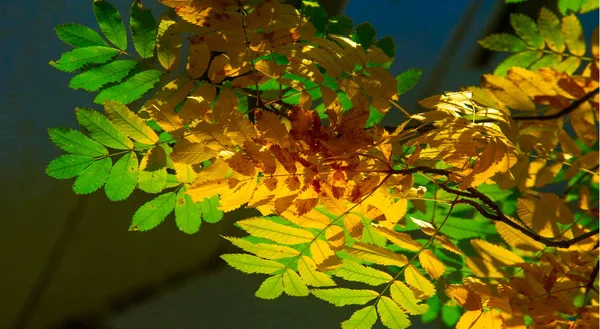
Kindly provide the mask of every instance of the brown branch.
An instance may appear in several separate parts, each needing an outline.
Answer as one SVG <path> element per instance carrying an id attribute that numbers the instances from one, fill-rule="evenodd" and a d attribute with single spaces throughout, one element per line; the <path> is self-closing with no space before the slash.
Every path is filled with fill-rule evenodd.
<path id="1" fill-rule="evenodd" d="M 441 188 L 450 193 L 460 196 L 472 198 L 478 200 L 491 210 L 491 213 L 484 209 L 481 204 L 473 200 L 465 199 L 458 200 L 456 203 L 461 204 L 466 204 L 471 206 L 483 216 L 493 221 L 497 221 L 502 222 L 515 229 L 521 232 L 527 236 L 549 247 L 569 248 L 570 246 L 575 244 L 599 233 L 599 229 L 594 230 L 568 240 L 559 241 L 541 236 L 507 218 L 497 204 L 487 196 L 476 189 L 471 187 L 465 191 L 461 191 L 448 187 L 443 184 L 438 184 Z M 448 177 L 453 173 L 447 170 L 432 168 L 424 166 L 419 166 L 406 169 L 393 170 L 391 174 L 400 174 L 407 175 L 422 172 L 420 173 L 434 174 Z"/>
<path id="2" fill-rule="evenodd" d="M 547 120 L 551 120 L 559 118 L 572 112 L 585 102 L 587 101 L 598 93 L 600 88 L 597 88 L 582 97 L 572 102 L 571 104 L 555 114 L 538 116 L 530 116 L 512 117 L 512 119 L 516 121 L 533 120 L 543 121 Z"/>

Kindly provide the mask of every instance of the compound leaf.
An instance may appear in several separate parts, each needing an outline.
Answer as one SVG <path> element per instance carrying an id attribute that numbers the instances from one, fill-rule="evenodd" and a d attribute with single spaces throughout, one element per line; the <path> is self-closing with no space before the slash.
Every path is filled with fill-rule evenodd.
<path id="1" fill-rule="evenodd" d="M 176 201 L 176 196 L 175 192 L 168 192 L 157 197 L 141 206 L 136 212 L 133 217 L 131 225 L 129 230 L 149 231 L 159 225 L 174 209 Z"/>

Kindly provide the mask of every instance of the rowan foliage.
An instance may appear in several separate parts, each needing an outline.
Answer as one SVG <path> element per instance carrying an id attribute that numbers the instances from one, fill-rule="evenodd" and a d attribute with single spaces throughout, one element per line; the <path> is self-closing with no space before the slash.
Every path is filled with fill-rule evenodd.
<path id="1" fill-rule="evenodd" d="M 136 188 L 156 196 L 134 213 L 130 231 L 152 230 L 172 213 L 181 232 L 197 233 L 202 222 L 215 223 L 226 213 L 244 206 L 258 209 L 262 216 L 240 220 L 235 224 L 247 233 L 246 238 L 224 237 L 241 250 L 221 257 L 231 266 L 243 272 L 269 275 L 255 293 L 258 298 L 273 299 L 283 295 L 316 297 L 337 306 L 360 305 L 341 328 L 371 328 L 378 319 L 388 328 L 408 328 L 414 315 L 426 323 L 440 317 L 445 325 L 460 328 L 597 328 L 598 316 L 598 28 L 591 37 L 584 35 L 577 14 L 594 6 L 582 1 L 576 8 L 559 1 L 562 17 L 543 7 L 537 20 L 518 13 L 510 17 L 516 34 L 490 35 L 479 42 L 488 49 L 513 52 L 492 74 L 483 75 L 480 85 L 423 99 L 420 103 L 426 110 L 410 115 L 396 101 L 418 82 L 421 72 L 414 68 L 394 77 L 387 71 L 397 52 L 390 36 L 378 39 L 374 28 L 366 22 L 355 27 L 346 16 L 328 17 L 316 1 L 303 1 L 300 9 L 274 0 L 159 0 L 175 10 L 157 21 L 139 0 L 132 4 L 129 20 L 132 47 L 121 15 L 108 1 L 96 0 L 92 6 L 102 34 L 76 23 L 56 26 L 57 37 L 74 48 L 50 64 L 61 70 L 76 73 L 69 86 L 97 93 L 95 101 L 105 112 L 79 107 L 74 114 L 83 129 L 50 128 L 51 141 L 68 153 L 55 159 L 47 166 L 47 174 L 58 179 L 76 178 L 72 190 L 83 195 L 102 189 L 113 202 L 127 199 Z M 389 110 L 401 110 L 407 118 L 393 127 L 379 125 Z M 363 283 L 364 289 L 344 288 L 345 281 Z"/>

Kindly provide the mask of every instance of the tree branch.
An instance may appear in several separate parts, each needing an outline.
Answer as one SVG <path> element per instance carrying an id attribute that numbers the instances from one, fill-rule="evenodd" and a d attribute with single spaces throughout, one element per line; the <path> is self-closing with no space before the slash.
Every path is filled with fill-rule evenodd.
<path id="1" fill-rule="evenodd" d="M 571 104 L 560 111 L 554 114 L 542 116 L 530 116 L 512 117 L 512 119 L 516 121 L 535 120 L 541 121 L 557 119 L 572 112 L 585 102 L 591 98 L 598 93 L 600 88 L 596 88 L 596 89 L 588 93 L 582 97 L 572 102 Z"/>
<path id="2" fill-rule="evenodd" d="M 465 191 L 461 191 L 445 186 L 447 182 L 442 184 L 438 184 L 442 189 L 449 193 L 460 196 L 477 199 L 492 211 L 490 212 L 484 209 L 481 204 L 473 200 L 465 199 L 458 200 L 456 204 L 466 204 L 471 206 L 483 216 L 493 221 L 497 221 L 502 222 L 526 235 L 534 240 L 544 244 L 549 247 L 569 248 L 570 246 L 575 244 L 599 233 L 599 229 L 594 230 L 568 240 L 559 241 L 541 236 L 507 218 L 497 204 L 487 196 L 476 189 L 471 187 Z M 424 166 L 418 166 L 413 168 L 392 170 L 392 174 L 398 174 L 407 175 L 422 172 L 420 173 L 434 174 L 448 177 L 453 173 L 447 170 L 432 168 Z"/>

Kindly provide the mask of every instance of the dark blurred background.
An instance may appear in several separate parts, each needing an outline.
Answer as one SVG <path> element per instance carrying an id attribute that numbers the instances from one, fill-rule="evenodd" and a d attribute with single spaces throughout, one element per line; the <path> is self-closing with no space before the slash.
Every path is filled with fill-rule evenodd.
<path id="1" fill-rule="evenodd" d="M 232 221 L 254 215 L 253 211 L 243 210 L 227 214 L 223 221 L 215 225 L 203 224 L 200 233 L 190 236 L 178 231 L 171 218 L 149 233 L 127 232 L 131 216 L 140 205 L 152 197 L 141 193 L 124 202 L 110 203 L 100 191 L 88 196 L 76 196 L 71 190 L 72 181 L 57 181 L 44 175 L 45 164 L 62 152 L 48 141 L 46 129 L 53 126 L 75 127 L 74 106 L 93 107 L 92 94 L 67 88 L 71 75 L 60 72 L 46 64 L 70 48 L 55 38 L 53 26 L 68 22 L 79 23 L 96 28 L 90 0 L 32 0 L 22 1 L 0 0 L 1 22 L 0 136 L 2 143 L 0 181 L 0 328 L 23 329 L 110 328 L 114 329 L 263 328 L 335 328 L 355 310 L 351 307 L 337 308 L 314 298 L 291 298 L 284 296 L 274 301 L 259 300 L 253 296 L 264 276 L 243 274 L 226 267 L 217 255 L 233 249 L 219 235 L 241 234 L 232 225 Z M 419 85 L 399 100 L 405 108 L 415 110 L 418 99 L 440 92 L 478 83 L 480 74 L 490 71 L 505 56 L 484 52 L 475 41 L 492 32 L 509 32 L 508 13 L 518 11 L 536 17 L 542 4 L 553 9 L 555 1 L 529 1 L 519 5 L 505 5 L 502 0 L 405 1 L 401 0 L 325 0 L 329 14 L 343 13 L 351 17 L 356 25 L 369 20 L 376 28 L 379 38 L 391 34 L 397 45 L 396 61 L 392 68 L 394 75 L 413 67 L 422 67 L 424 75 Z M 596 13 L 583 16 L 587 38 L 597 23 Z M 154 11 L 158 18 L 166 9 L 153 0 L 144 0 L 143 4 Z M 111 0 L 127 18 L 131 0 Z M 402 116 L 393 109 L 385 121 L 395 125 Z M 418 325 L 418 317 L 412 317 L 416 328 L 432 328 L 438 324 Z"/>

